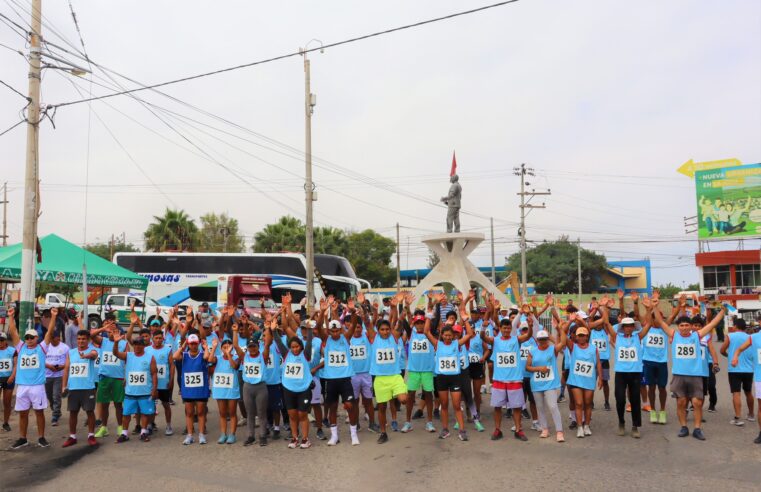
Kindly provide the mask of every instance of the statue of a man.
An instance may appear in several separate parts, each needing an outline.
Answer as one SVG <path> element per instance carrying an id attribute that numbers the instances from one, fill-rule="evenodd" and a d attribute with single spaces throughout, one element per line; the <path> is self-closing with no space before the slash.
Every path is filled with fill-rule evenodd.
<path id="1" fill-rule="evenodd" d="M 461 195 L 462 189 L 457 175 L 455 174 L 450 177 L 451 185 L 447 196 L 441 198 L 441 201 L 446 204 L 448 208 L 447 217 L 447 232 L 449 233 L 453 232 L 460 233 L 460 228 L 459 213 L 461 205 Z"/>

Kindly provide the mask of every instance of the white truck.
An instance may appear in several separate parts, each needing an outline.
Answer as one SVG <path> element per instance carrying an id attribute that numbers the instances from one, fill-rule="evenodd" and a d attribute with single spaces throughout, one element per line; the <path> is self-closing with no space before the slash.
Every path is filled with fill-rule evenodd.
<path id="1" fill-rule="evenodd" d="M 163 306 L 151 298 L 145 298 L 145 306 L 143 302 L 143 295 L 130 293 L 124 294 L 106 294 L 103 299 L 103 304 L 88 304 L 88 325 L 91 329 L 101 327 L 107 313 L 113 313 L 120 324 L 128 324 L 132 305 L 134 303 L 136 311 L 147 326 L 156 317 L 158 308 L 158 319 L 163 323 L 168 320 L 168 312 L 173 306 Z M 40 310 L 56 307 L 60 308 L 73 307 L 78 311 L 82 311 L 82 305 L 71 302 L 66 303 L 66 296 L 59 293 L 50 293 L 45 296 L 45 302 L 37 305 Z"/>
<path id="2" fill-rule="evenodd" d="M 44 302 L 38 302 L 37 306 L 40 311 L 54 307 L 59 308 L 63 308 L 68 305 L 72 305 L 74 304 L 71 299 L 67 299 L 66 295 L 58 293 L 49 293 L 44 296 Z"/>

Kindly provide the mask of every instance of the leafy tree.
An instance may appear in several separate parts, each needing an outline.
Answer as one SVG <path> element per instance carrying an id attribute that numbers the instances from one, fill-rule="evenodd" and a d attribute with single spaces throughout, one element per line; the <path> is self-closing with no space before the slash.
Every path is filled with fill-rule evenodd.
<path id="1" fill-rule="evenodd" d="M 427 260 L 427 264 L 429 269 L 431 269 L 435 267 L 440 261 L 440 259 L 438 255 L 435 251 L 429 249 L 429 252 Z"/>
<path id="2" fill-rule="evenodd" d="M 316 227 L 313 232 L 315 253 L 322 254 L 329 254 L 341 256 L 346 256 L 348 252 L 348 245 L 347 234 L 342 230 L 327 226 L 329 227 Z"/>
<path id="3" fill-rule="evenodd" d="M 675 295 L 682 291 L 699 291 L 700 289 L 698 283 L 691 284 L 684 288 L 683 288 L 670 282 L 669 283 L 653 287 L 660 291 L 661 297 L 663 299 L 672 299 L 674 295 Z"/>
<path id="4" fill-rule="evenodd" d="M 252 247 L 253 251 L 259 253 L 274 253 L 286 251 L 291 252 L 304 252 L 305 244 L 305 225 L 298 219 L 291 216 L 283 216 L 276 223 L 267 225 L 260 231 L 254 235 L 254 244 Z"/>
<path id="5" fill-rule="evenodd" d="M 36 282 L 35 292 L 38 297 L 43 298 L 49 293 L 58 293 L 69 298 L 69 302 L 73 304 L 73 297 L 75 293 L 79 292 L 81 285 L 69 284 L 60 284 L 45 282 Z"/>
<path id="6" fill-rule="evenodd" d="M 111 245 L 108 243 L 93 243 L 91 244 L 85 245 L 84 249 L 101 257 L 109 261 L 112 261 L 111 250 Z M 139 252 L 139 248 L 130 243 L 120 243 L 114 243 L 113 248 L 113 253 L 124 252 Z"/>
<path id="7" fill-rule="evenodd" d="M 359 232 L 353 232 L 348 235 L 348 249 L 346 257 L 353 266 L 358 276 L 367 281 L 374 287 L 389 286 L 395 281 L 395 270 L 391 265 L 391 258 L 397 249 L 394 241 L 370 229 Z"/>
<path id="8" fill-rule="evenodd" d="M 227 213 L 223 213 L 218 215 L 214 213 L 208 213 L 200 217 L 201 227 L 199 234 L 199 246 L 198 251 L 205 252 L 224 252 L 239 253 L 244 251 L 245 247 L 243 236 L 239 232 L 239 224 L 237 219 L 229 217 Z"/>
<path id="9" fill-rule="evenodd" d="M 561 237 L 556 241 L 544 242 L 527 250 L 526 255 L 528 280 L 534 283 L 538 292 L 574 292 L 578 291 L 577 256 L 578 252 L 577 245 L 569 241 L 567 237 Z M 599 285 L 601 276 L 607 267 L 607 263 L 605 257 L 589 250 L 582 249 L 581 253 L 582 275 L 582 288 L 586 293 L 595 290 Z M 508 271 L 521 272 L 521 257 L 519 252 L 509 256 L 507 267 Z"/>
<path id="10" fill-rule="evenodd" d="M 167 208 L 163 216 L 154 216 L 154 222 L 150 224 L 144 234 L 146 245 L 146 249 L 157 252 L 168 251 L 197 251 L 199 246 L 199 236 L 198 229 L 194 221 L 182 210 L 171 210 Z"/>

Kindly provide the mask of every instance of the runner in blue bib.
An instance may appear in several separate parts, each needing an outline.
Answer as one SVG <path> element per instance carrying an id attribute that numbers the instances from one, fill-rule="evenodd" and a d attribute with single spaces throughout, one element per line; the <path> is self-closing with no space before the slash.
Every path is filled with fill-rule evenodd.
<path id="1" fill-rule="evenodd" d="M 208 362 L 216 348 L 216 340 L 212 342 L 212 347 L 207 346 L 206 340 L 201 341 L 197 333 L 193 332 L 189 334 L 174 353 L 173 360 L 180 364 L 180 394 L 185 407 L 186 437 L 183 442 L 183 446 L 193 444 L 194 420 L 194 414 L 198 419 L 199 428 L 198 439 L 199 444 L 206 444 L 206 427 L 207 405 L 210 392 L 209 381 Z"/>
<path id="2" fill-rule="evenodd" d="M 95 430 L 95 382 L 93 378 L 94 362 L 98 355 L 97 351 L 90 344 L 90 331 L 82 329 L 77 332 L 76 346 L 69 351 L 65 365 L 62 384 L 63 391 L 62 396 L 67 397 L 67 402 L 69 414 L 69 436 L 64 442 L 62 447 L 69 447 L 77 444 L 76 432 L 78 415 L 80 410 L 86 411 L 87 419 L 88 434 L 87 443 L 92 447 L 98 445 L 94 436 Z"/>
<path id="3" fill-rule="evenodd" d="M 575 341 L 568 340 L 568 349 L 570 353 L 569 375 L 567 384 L 574 398 L 576 418 L 578 424 L 577 433 L 577 439 L 592 435 L 591 428 L 592 405 L 594 398 L 595 385 L 602 389 L 602 367 L 597 348 L 589 343 L 590 339 L 589 329 L 583 325 L 584 321 L 577 318 L 576 322 L 580 324 L 575 331 Z"/>
<path id="4" fill-rule="evenodd" d="M 128 441 L 129 424 L 133 415 L 140 414 L 140 440 L 144 442 L 151 441 L 148 432 L 148 418 L 156 411 L 154 402 L 158 397 L 158 380 L 156 362 L 153 357 L 145 352 L 145 345 L 142 336 L 137 336 L 130 341 L 134 352 L 120 351 L 118 342 L 122 339 L 122 335 L 117 333 L 114 337 L 112 352 L 119 360 L 125 361 L 125 397 L 123 409 L 122 432 L 118 437 L 116 443 L 122 443 Z"/>
<path id="5" fill-rule="evenodd" d="M 209 361 L 216 366 L 212 381 L 212 396 L 217 402 L 219 413 L 220 435 L 217 444 L 232 444 L 236 443 L 237 417 L 237 404 L 240 397 L 240 389 L 237 371 L 241 361 L 233 350 L 234 345 L 239 351 L 237 336 L 239 327 L 237 323 L 232 322 L 233 340 L 225 339 L 222 343 L 221 356 L 217 356 L 215 352 Z"/>
<path id="6" fill-rule="evenodd" d="M 562 420 L 558 407 L 558 398 L 560 391 L 560 378 L 557 363 L 557 356 L 566 346 L 567 330 L 571 320 L 556 325 L 560 336 L 555 344 L 550 344 L 549 333 L 545 330 L 541 330 L 536 333 L 536 345 L 531 348 L 526 361 L 526 371 L 532 374 L 531 381 L 531 387 L 537 407 L 540 424 L 542 431 L 539 437 L 544 438 L 549 437 L 549 428 L 547 418 L 547 412 L 552 417 L 556 435 L 556 442 L 565 442 L 562 424 Z"/>

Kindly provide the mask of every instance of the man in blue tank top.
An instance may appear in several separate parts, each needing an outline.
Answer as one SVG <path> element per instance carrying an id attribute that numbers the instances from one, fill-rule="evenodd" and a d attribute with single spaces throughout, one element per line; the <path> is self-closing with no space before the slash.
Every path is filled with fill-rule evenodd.
<path id="1" fill-rule="evenodd" d="M 51 308 L 51 317 L 44 341 L 38 343 L 39 338 L 35 329 L 26 330 L 22 342 L 15 323 L 14 309 L 10 307 L 8 311 L 9 329 L 9 335 L 17 353 L 17 362 L 13 374 L 8 378 L 8 382 L 17 386 L 15 409 L 19 414 L 19 437 L 12 445 L 10 449 L 15 450 L 28 445 L 27 435 L 29 416 L 29 410 L 34 409 L 38 431 L 38 446 L 43 447 L 49 447 L 49 443 L 45 437 L 45 421 L 44 410 L 48 405 L 45 389 L 45 370 L 46 352 L 52 338 L 58 312 L 57 308 Z"/>
<path id="2" fill-rule="evenodd" d="M 69 351 L 65 364 L 62 383 L 63 390 L 62 395 L 67 398 L 67 403 L 69 414 L 69 430 L 70 434 L 63 444 L 64 448 L 77 444 L 76 430 L 79 411 L 83 410 L 86 414 L 88 431 L 87 443 L 91 446 L 98 446 L 94 435 L 95 429 L 95 386 L 94 363 L 99 354 L 90 344 L 90 332 L 84 329 L 77 332 L 76 341 L 76 346 Z"/>
<path id="3" fill-rule="evenodd" d="M 157 367 L 158 387 L 158 399 L 162 404 L 164 411 L 166 424 L 165 435 L 173 435 L 171 402 L 175 368 L 170 361 L 172 355 L 171 348 L 164 343 L 164 332 L 161 330 L 155 330 L 152 335 L 152 345 L 146 348 L 146 353 L 154 357 Z M 156 413 L 149 417 L 149 429 L 156 430 L 155 421 Z"/>
<path id="4" fill-rule="evenodd" d="M 155 413 L 155 407 L 154 400 L 158 398 L 158 373 L 155 358 L 145 352 L 145 342 L 141 336 L 134 337 L 131 342 L 134 352 L 120 351 L 118 342 L 122 339 L 122 334 L 115 334 L 114 339 L 114 344 L 111 352 L 120 360 L 125 362 L 125 395 L 123 411 L 122 432 L 118 437 L 116 443 L 122 443 L 129 440 L 128 432 L 130 420 L 133 415 L 139 413 L 141 418 L 140 427 L 140 440 L 147 443 L 150 439 L 147 426 L 149 416 Z"/>

